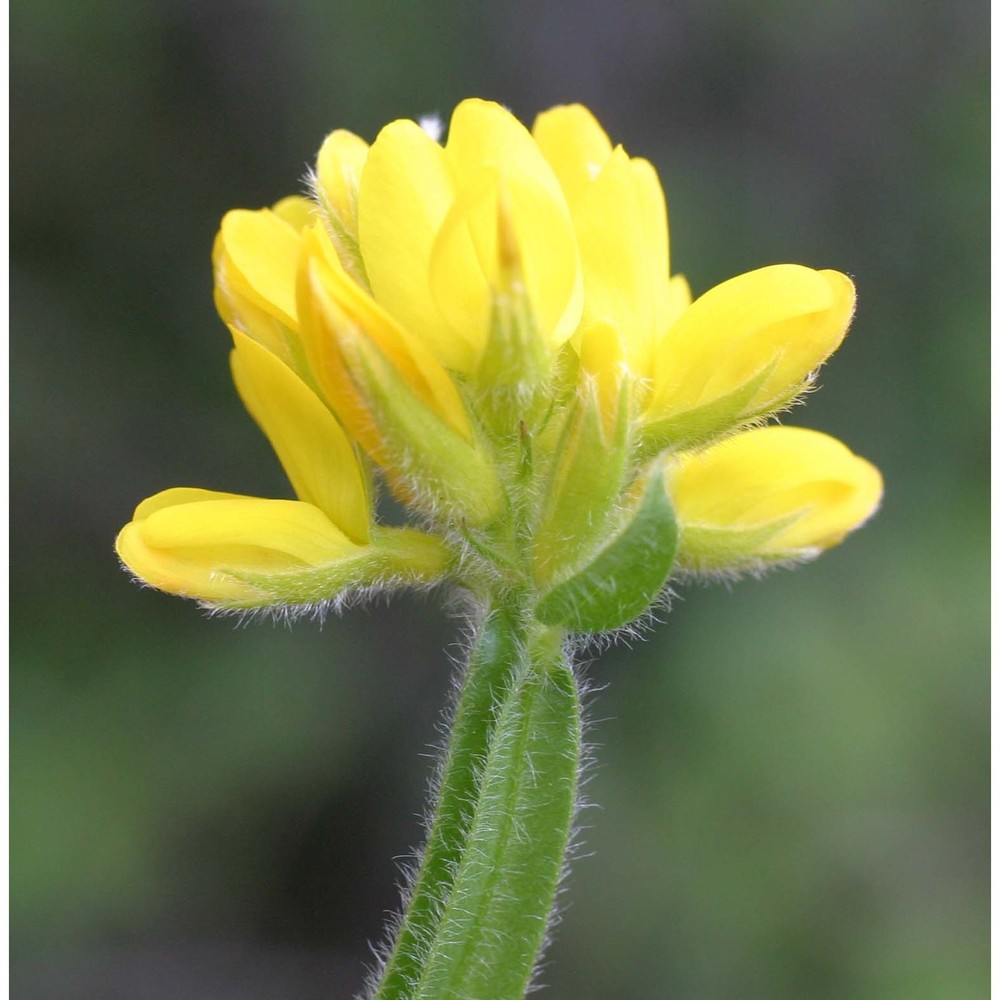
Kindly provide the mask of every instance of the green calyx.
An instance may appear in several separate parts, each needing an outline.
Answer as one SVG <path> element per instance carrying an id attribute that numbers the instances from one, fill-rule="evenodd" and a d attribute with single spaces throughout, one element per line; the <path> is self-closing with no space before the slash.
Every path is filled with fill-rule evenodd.
<path id="1" fill-rule="evenodd" d="M 454 565 L 456 554 L 440 537 L 413 529 L 375 526 L 369 544 L 358 546 L 355 553 L 324 565 L 308 566 L 283 572 L 258 573 L 226 568 L 219 570 L 259 591 L 259 599 L 238 604 L 220 605 L 229 610 L 249 609 L 279 605 L 290 607 L 309 607 L 349 595 L 353 592 L 379 591 L 405 586 L 422 586 L 437 583 L 446 577 Z"/>

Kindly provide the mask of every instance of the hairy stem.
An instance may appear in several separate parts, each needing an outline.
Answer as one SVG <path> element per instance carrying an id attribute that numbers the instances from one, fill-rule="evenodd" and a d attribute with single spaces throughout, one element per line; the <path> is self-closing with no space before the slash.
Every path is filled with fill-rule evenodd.
<path id="1" fill-rule="evenodd" d="M 580 751 L 580 717 L 577 687 L 562 648 L 562 632 L 535 623 L 515 601 L 496 608 L 484 618 L 476 638 L 445 757 L 428 842 L 397 937 L 372 1000 L 468 1000 L 521 1000 L 544 941 L 571 833 Z"/>

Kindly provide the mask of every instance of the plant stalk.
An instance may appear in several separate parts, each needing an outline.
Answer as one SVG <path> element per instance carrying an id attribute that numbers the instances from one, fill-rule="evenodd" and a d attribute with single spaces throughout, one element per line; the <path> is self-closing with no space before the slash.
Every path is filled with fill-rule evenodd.
<path id="1" fill-rule="evenodd" d="M 581 746 L 579 694 L 563 645 L 563 631 L 538 624 L 522 600 L 499 601 L 479 623 L 459 697 L 437 787 L 437 799 L 423 856 L 392 946 L 371 1000 L 522 1000 L 544 942 L 572 832 Z"/>

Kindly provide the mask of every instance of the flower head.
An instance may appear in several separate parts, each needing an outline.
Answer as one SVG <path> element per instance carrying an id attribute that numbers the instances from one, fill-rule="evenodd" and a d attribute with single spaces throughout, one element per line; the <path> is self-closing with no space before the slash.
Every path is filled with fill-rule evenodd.
<path id="1" fill-rule="evenodd" d="M 413 120 L 392 121 L 370 144 L 342 128 L 329 134 L 318 153 L 308 198 L 293 196 L 265 210 L 233 210 L 223 218 L 213 254 L 216 305 L 233 338 L 232 372 L 240 397 L 269 440 L 298 499 L 266 500 L 184 489 L 145 500 L 119 538 L 118 554 L 135 574 L 153 586 L 223 607 L 321 603 L 353 589 L 450 579 L 475 591 L 509 585 L 534 592 L 545 614 L 584 630 L 621 625 L 655 598 L 675 563 L 684 571 L 735 570 L 806 557 L 841 540 L 877 508 L 882 483 L 873 467 L 824 434 L 785 428 L 744 430 L 792 403 L 843 339 L 854 310 L 854 284 L 840 272 L 779 263 L 735 277 L 693 299 L 685 279 L 672 271 L 665 198 L 654 166 L 613 144 L 591 113 L 577 104 L 539 114 L 531 132 L 498 104 L 475 99 L 456 107 L 444 142 Z M 392 529 L 379 523 L 373 498 L 379 480 L 411 511 L 416 526 Z"/>

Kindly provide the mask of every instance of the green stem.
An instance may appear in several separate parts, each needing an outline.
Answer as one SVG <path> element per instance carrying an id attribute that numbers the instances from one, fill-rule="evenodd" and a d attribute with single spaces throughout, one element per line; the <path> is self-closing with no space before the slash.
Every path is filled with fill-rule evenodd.
<path id="1" fill-rule="evenodd" d="M 486 613 L 478 627 L 455 712 L 436 790 L 437 804 L 429 825 L 427 841 L 415 880 L 409 890 L 409 904 L 401 922 L 373 1000 L 397 1000 L 408 995 L 408 988 L 419 973 L 420 961 L 439 918 L 463 852 L 471 813 L 478 791 L 478 779 L 496 709 L 511 686 L 520 659 L 521 637 L 516 618 L 502 609 Z"/>
<path id="2" fill-rule="evenodd" d="M 541 627 L 515 605 L 497 609 L 485 618 L 472 653 L 449 744 L 425 854 L 398 935 L 372 1000 L 436 1000 L 474 997 L 492 1000 L 521 1000 L 544 940 L 570 837 L 580 750 L 579 702 L 576 684 L 562 650 L 562 630 Z"/>

